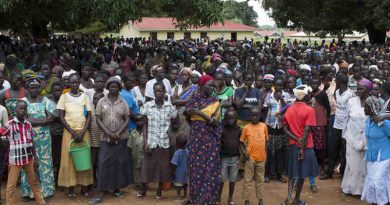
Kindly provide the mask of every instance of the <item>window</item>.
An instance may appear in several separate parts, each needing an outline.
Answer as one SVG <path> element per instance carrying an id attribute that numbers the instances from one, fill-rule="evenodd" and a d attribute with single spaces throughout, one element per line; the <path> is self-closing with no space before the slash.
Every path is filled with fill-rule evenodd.
<path id="1" fill-rule="evenodd" d="M 174 32 L 167 32 L 167 39 L 174 39 Z"/>
<path id="2" fill-rule="evenodd" d="M 150 32 L 151 41 L 152 40 L 157 40 L 157 32 Z"/>
<path id="3" fill-rule="evenodd" d="M 201 32 L 200 34 L 200 38 L 206 39 L 207 37 L 207 32 Z"/>
<path id="4" fill-rule="evenodd" d="M 237 33 L 236 32 L 232 32 L 231 35 L 231 40 L 233 41 L 237 41 Z"/>
<path id="5" fill-rule="evenodd" d="M 191 32 L 185 32 L 184 35 L 184 39 L 191 40 Z"/>

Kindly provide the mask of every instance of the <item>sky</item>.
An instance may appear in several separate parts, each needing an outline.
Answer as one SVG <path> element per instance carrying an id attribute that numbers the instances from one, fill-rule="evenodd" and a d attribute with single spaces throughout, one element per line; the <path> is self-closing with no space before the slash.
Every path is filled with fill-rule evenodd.
<path id="1" fill-rule="evenodd" d="M 249 0 L 249 4 L 251 7 L 252 5 L 254 10 L 258 15 L 258 17 L 257 22 L 259 26 L 266 25 L 268 25 L 273 26 L 275 23 L 272 18 L 269 17 L 266 12 L 262 7 L 261 4 L 261 0 Z M 238 1 L 246 1 L 244 0 L 235 0 Z"/>

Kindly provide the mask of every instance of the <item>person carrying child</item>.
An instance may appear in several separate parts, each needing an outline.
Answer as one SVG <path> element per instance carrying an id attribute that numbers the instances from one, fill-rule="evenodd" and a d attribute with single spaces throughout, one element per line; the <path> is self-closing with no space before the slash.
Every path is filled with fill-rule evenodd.
<path id="1" fill-rule="evenodd" d="M 6 201 L 8 205 L 12 205 L 16 204 L 16 192 L 15 192 L 17 183 L 21 170 L 24 170 L 26 174 L 28 182 L 31 188 L 37 204 L 42 205 L 46 204 L 42 194 L 40 188 L 34 169 L 34 154 L 35 156 L 33 137 L 32 125 L 26 120 L 27 110 L 27 103 L 24 101 L 18 100 L 15 105 L 15 117 L 5 126 L 0 129 L 0 136 L 6 136 L 6 138 L 9 142 L 10 147 L 9 158 L 9 170 L 7 186 L 6 197 Z"/>
<path id="2" fill-rule="evenodd" d="M 262 195 L 261 188 L 264 182 L 264 177 L 266 157 L 266 146 L 268 138 L 268 129 L 265 123 L 260 122 L 261 116 L 261 110 L 257 107 L 252 107 L 250 111 L 250 123 L 243 127 L 240 139 L 241 143 L 240 145 L 240 149 L 245 161 L 245 167 L 244 182 L 243 197 L 245 201 L 245 205 L 250 205 L 249 196 L 249 191 L 251 183 L 254 179 L 255 182 L 256 192 L 256 196 L 258 200 L 258 205 L 264 205 L 263 197 Z M 245 147 L 245 141 L 247 145 Z"/>

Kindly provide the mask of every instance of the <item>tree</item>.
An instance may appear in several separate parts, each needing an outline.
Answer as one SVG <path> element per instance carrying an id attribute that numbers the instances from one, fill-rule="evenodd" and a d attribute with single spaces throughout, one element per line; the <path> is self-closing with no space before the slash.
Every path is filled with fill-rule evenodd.
<path id="1" fill-rule="evenodd" d="M 221 14 L 223 4 L 222 0 L 11 0 L 0 0 L 0 29 L 11 29 L 16 32 L 23 33 L 29 31 L 34 37 L 46 37 L 48 33 L 47 26 L 50 23 L 53 28 L 65 31 L 72 31 L 77 29 L 81 29 L 95 22 L 100 22 L 107 26 L 108 30 L 117 30 L 123 25 L 131 21 L 141 20 L 142 17 L 149 16 L 167 16 L 175 18 L 179 27 L 184 29 L 190 26 L 196 27 L 201 26 L 208 26 L 218 22 L 223 22 L 223 18 Z"/>
<path id="2" fill-rule="evenodd" d="M 223 3 L 222 17 L 223 15 L 224 19 L 229 20 L 247 25 L 249 26 L 258 27 L 257 22 L 256 20 L 258 16 L 256 12 L 254 10 L 252 6 L 249 6 L 247 1 L 238 2 L 233 0 L 228 0 Z"/>
<path id="3" fill-rule="evenodd" d="M 296 29 L 302 29 L 309 32 L 327 32 L 342 37 L 344 34 L 354 30 L 363 32 L 367 31 L 371 43 L 383 44 L 385 42 L 386 32 L 390 27 L 390 0 L 383 0 L 379 1 L 371 0 L 293 0 L 263 0 L 262 3 L 263 7 L 269 12 L 270 16 L 274 19 L 278 26 Z"/>

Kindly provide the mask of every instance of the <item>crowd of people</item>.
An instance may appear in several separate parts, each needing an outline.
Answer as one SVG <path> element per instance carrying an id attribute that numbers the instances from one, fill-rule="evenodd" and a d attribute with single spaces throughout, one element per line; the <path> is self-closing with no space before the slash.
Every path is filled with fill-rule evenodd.
<path id="1" fill-rule="evenodd" d="M 340 174 L 342 193 L 348 195 L 360 195 L 361 199 L 373 204 L 385 205 L 390 203 L 390 45 L 371 45 L 365 42 L 302 42 L 267 38 L 263 41 L 246 40 L 240 41 L 197 39 L 159 41 L 142 38 L 92 38 L 53 37 L 42 42 L 31 40 L 0 36 L 0 90 L 0 133 L 1 137 L 0 174 L 7 172 L 6 204 L 15 205 L 17 185 L 20 181 L 21 199 L 26 202 L 35 199 L 38 204 L 47 204 L 57 188 L 66 188 L 68 198 L 75 198 L 79 194 L 90 198 L 90 204 L 99 204 L 110 193 L 119 198 L 125 194 L 120 190 L 132 184 L 138 192 L 137 198 L 145 198 L 150 183 L 158 183 L 155 200 L 162 200 L 162 191 L 172 185 L 177 188 L 177 193 L 183 204 L 220 204 L 225 182 L 229 187 L 228 204 L 234 204 L 233 194 L 237 180 L 244 179 L 242 196 L 246 205 L 250 204 L 250 185 L 255 183 L 257 204 L 264 205 L 266 200 L 262 194 L 262 185 L 273 180 L 288 184 L 288 194 L 282 204 L 291 205 L 306 204 L 300 197 L 304 182 L 308 177 L 312 193 L 320 192 L 315 184 L 317 179 L 324 180 L 333 178 L 336 172 Z M 81 171 L 70 151 L 73 146 L 86 145 L 90 149 L 85 162 L 90 164 L 89 168 Z M 89 194 L 96 187 L 100 195 Z M 82 192 L 75 192 L 79 185 Z"/>

